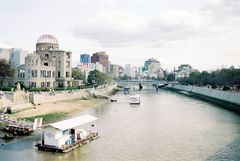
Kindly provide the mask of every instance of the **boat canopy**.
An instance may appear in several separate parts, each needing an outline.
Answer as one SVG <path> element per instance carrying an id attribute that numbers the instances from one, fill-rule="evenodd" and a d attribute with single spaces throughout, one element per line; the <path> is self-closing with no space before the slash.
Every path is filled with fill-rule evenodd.
<path id="1" fill-rule="evenodd" d="M 82 115 L 84 116 L 80 116 L 78 117 L 72 118 L 65 120 L 57 122 L 47 125 L 47 126 L 51 126 L 58 129 L 63 131 L 64 130 L 70 129 L 76 127 L 80 126 L 93 121 L 99 119 L 95 117 L 90 115 Z"/>

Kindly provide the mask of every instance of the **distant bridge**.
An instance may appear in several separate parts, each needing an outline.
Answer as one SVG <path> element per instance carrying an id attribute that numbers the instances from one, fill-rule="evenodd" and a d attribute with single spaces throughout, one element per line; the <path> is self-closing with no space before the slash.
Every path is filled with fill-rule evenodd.
<path id="1" fill-rule="evenodd" d="M 126 86 L 135 86 L 140 84 L 144 86 L 155 85 L 161 84 L 165 84 L 169 83 L 167 81 L 159 80 L 152 80 L 142 79 L 139 79 L 135 80 L 119 80 L 118 83 L 119 85 Z"/>

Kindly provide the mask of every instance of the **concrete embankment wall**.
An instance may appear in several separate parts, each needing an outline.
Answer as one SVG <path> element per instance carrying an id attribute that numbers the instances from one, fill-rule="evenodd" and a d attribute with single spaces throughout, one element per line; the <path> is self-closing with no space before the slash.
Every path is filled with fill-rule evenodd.
<path id="1" fill-rule="evenodd" d="M 112 85 L 114 86 L 108 86 L 104 88 L 99 88 L 95 90 L 91 89 L 73 90 L 75 91 L 69 92 L 71 91 L 66 91 L 56 92 L 55 95 L 51 95 L 50 92 L 43 92 L 40 94 L 35 94 L 31 95 L 30 102 L 34 104 L 44 103 L 51 102 L 66 100 L 76 99 L 85 97 L 89 96 L 89 93 L 94 93 L 106 95 L 110 93 L 116 86 Z"/>
<path id="2" fill-rule="evenodd" d="M 94 93 L 102 95 L 107 95 L 117 86 L 113 85 L 110 85 L 112 86 L 107 86 L 103 88 L 99 88 L 95 90 L 91 89 L 85 89 L 70 91 L 59 91 L 54 94 L 56 95 L 51 94 L 50 92 L 32 93 L 27 93 L 28 97 L 27 98 L 25 93 L 27 92 L 21 94 L 23 95 L 18 94 L 15 100 L 19 100 L 15 103 L 7 104 L 3 105 L 2 102 L 7 98 L 6 96 L 2 96 L 0 100 L 0 110 L 2 105 L 2 107 L 5 107 L 7 105 L 9 112 L 12 113 L 20 111 L 26 109 L 35 107 L 34 106 L 34 105 L 51 102 L 76 99 L 81 99 L 90 95 L 88 94 Z M 21 99 L 18 99 L 20 96 L 24 98 L 25 101 L 23 102 L 19 101 Z M 15 93 L 11 94 L 14 95 L 14 94 Z"/>
<path id="3" fill-rule="evenodd" d="M 205 87 L 190 86 L 178 85 L 169 85 L 168 88 L 173 89 L 180 91 L 186 91 L 190 93 L 206 97 L 217 100 L 217 101 L 221 101 L 232 104 L 232 105 L 236 105 L 233 110 L 240 112 L 240 93 L 230 92 L 218 90 L 213 89 Z"/>

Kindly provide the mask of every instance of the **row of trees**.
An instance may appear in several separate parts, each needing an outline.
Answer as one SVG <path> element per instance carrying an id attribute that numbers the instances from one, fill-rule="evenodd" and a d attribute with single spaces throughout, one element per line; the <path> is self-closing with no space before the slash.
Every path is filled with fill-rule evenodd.
<path id="1" fill-rule="evenodd" d="M 203 86 L 201 85 L 211 85 L 214 87 L 236 87 L 240 88 L 240 69 L 236 69 L 233 67 L 229 67 L 231 68 L 218 70 L 208 73 L 210 72 L 205 71 L 201 72 L 197 71 L 192 72 L 188 78 L 183 78 L 179 80 L 179 83 L 183 83 L 187 84 Z"/>
<path id="2" fill-rule="evenodd" d="M 97 86 L 103 85 L 107 83 L 112 81 L 112 78 L 108 75 L 97 70 L 92 70 L 94 71 L 90 71 L 87 78 L 87 82 L 84 83 L 93 84 Z M 86 78 L 85 73 L 83 73 L 77 68 L 73 68 L 72 71 L 72 77 L 75 79 L 85 80 Z"/>

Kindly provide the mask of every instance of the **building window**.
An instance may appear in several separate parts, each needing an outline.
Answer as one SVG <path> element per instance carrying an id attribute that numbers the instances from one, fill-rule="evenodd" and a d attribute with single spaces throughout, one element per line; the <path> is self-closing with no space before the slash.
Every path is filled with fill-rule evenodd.
<path id="1" fill-rule="evenodd" d="M 55 78 L 55 71 L 53 71 L 52 74 L 52 78 Z"/>
<path id="2" fill-rule="evenodd" d="M 69 78 L 70 76 L 70 72 L 66 72 L 66 77 Z"/>
<path id="3" fill-rule="evenodd" d="M 66 61 L 66 67 L 70 67 L 70 61 Z"/>
<path id="4" fill-rule="evenodd" d="M 41 70 L 40 73 L 40 77 L 46 77 L 46 71 L 45 70 Z"/>
<path id="5" fill-rule="evenodd" d="M 50 82 L 47 82 L 47 87 L 50 87 Z"/>
<path id="6" fill-rule="evenodd" d="M 58 71 L 58 77 L 60 77 L 60 71 Z"/>
<path id="7" fill-rule="evenodd" d="M 43 77 L 46 77 L 46 72 L 47 71 L 43 70 Z"/>
<path id="8" fill-rule="evenodd" d="M 69 134 L 68 128 L 67 130 L 62 131 L 62 135 L 64 136 Z"/>
<path id="9" fill-rule="evenodd" d="M 20 70 L 18 74 L 18 77 L 23 78 L 25 77 L 25 71 L 24 70 Z"/>
<path id="10" fill-rule="evenodd" d="M 49 54 L 45 54 L 45 58 L 48 59 L 49 58 Z"/>
<path id="11" fill-rule="evenodd" d="M 45 86 L 45 82 L 41 82 L 41 88 L 44 88 Z"/>
<path id="12" fill-rule="evenodd" d="M 37 77 L 37 70 L 32 70 L 32 77 Z"/>
<path id="13" fill-rule="evenodd" d="M 70 59 L 70 53 L 66 53 L 68 59 L 69 57 Z"/>
<path id="14" fill-rule="evenodd" d="M 36 88 L 36 82 L 29 82 L 29 87 L 32 88 Z"/>
<path id="15" fill-rule="evenodd" d="M 50 78 L 51 78 L 51 71 L 47 71 L 47 77 Z"/>
<path id="16" fill-rule="evenodd" d="M 48 63 L 44 63 L 44 66 L 48 66 Z"/>

